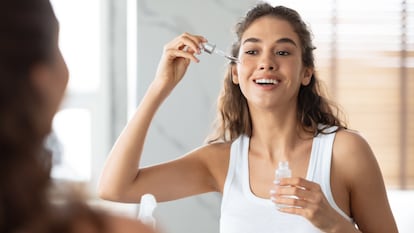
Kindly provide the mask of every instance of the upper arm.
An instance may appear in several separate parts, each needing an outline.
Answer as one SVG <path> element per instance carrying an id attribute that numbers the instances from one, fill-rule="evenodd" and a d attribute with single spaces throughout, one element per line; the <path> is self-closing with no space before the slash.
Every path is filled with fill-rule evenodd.
<path id="1" fill-rule="evenodd" d="M 146 193 L 150 193 L 154 195 L 158 201 L 169 201 L 197 194 L 215 191 L 220 191 L 219 183 L 225 168 L 225 161 L 228 160 L 227 149 L 229 147 L 224 144 L 211 144 L 197 149 L 177 159 L 163 163 L 139 169 L 138 174 L 130 188 L 122 197 L 123 201 L 130 202 L 139 202 L 142 195 Z"/>
<path id="2" fill-rule="evenodd" d="M 388 201 L 385 186 L 381 172 L 375 157 L 370 147 L 364 138 L 360 135 L 354 132 L 345 130 L 338 132 L 334 148 L 335 160 L 338 168 L 343 176 L 344 181 L 349 194 L 349 203 L 351 215 L 362 232 L 397 232 L 396 226 Z"/>

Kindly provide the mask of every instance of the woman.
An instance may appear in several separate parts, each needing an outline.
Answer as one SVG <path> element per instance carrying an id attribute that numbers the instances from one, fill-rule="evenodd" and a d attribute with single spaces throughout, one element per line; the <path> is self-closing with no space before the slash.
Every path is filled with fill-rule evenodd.
<path id="1" fill-rule="evenodd" d="M 135 114 L 115 144 L 106 163 L 100 182 L 100 194 L 103 198 L 125 202 L 139 202 L 139 197 L 145 193 L 153 193 L 159 201 L 167 201 L 208 192 L 219 192 L 223 194 L 220 224 L 220 233 L 254 232 L 398 232 L 389 206 L 381 173 L 370 147 L 359 134 L 346 128 L 335 114 L 335 108 L 321 95 L 314 69 L 313 47 L 309 31 L 296 11 L 283 7 L 273 7 L 264 2 L 252 8 L 236 26 L 237 40 L 234 44 L 231 55 L 238 58 L 238 62 L 230 63 L 218 104 L 218 118 L 215 131 L 207 144 L 175 160 L 144 168 L 137 168 L 141 155 L 148 128 L 157 109 L 183 77 L 191 61 L 199 62 L 197 55 L 206 39 L 201 36 L 184 33 L 166 45 L 154 80 L 148 89 Z M 289 161 L 293 177 L 283 179 L 277 184 L 273 183 L 275 169 L 281 161 Z M 285 206 L 277 209 L 275 204 Z"/>
<path id="2" fill-rule="evenodd" d="M 0 173 L 0 232 L 31 232 L 35 233 L 62 232 L 153 232 L 138 221 L 113 216 L 90 209 L 86 204 L 69 196 L 59 205 L 53 204 L 49 194 L 51 182 L 50 173 L 50 157 L 43 145 L 44 140 L 51 130 L 52 120 L 62 99 L 68 80 L 68 70 L 58 47 L 58 23 L 51 6 L 49 0 L 0 0 Z"/>

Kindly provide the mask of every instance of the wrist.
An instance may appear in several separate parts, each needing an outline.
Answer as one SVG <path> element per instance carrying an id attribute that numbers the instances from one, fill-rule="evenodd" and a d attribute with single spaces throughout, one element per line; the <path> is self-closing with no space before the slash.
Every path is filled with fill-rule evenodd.
<path id="1" fill-rule="evenodd" d="M 159 92 L 166 93 L 166 92 L 169 93 L 173 90 L 178 83 L 177 81 L 172 79 L 173 78 L 158 76 L 152 82 L 150 86 L 150 88 L 152 88 Z"/>
<path id="2" fill-rule="evenodd" d="M 156 97 L 157 96 L 162 98 L 163 99 L 167 97 L 171 92 L 174 88 L 175 85 L 172 84 L 162 79 L 154 79 L 148 88 L 147 91 L 147 95 L 152 95 L 150 96 Z"/>

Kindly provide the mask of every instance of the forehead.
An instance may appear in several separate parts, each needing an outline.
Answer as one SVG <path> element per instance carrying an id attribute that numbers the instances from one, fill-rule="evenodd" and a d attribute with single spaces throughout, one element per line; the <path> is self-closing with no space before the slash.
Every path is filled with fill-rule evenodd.
<path id="1" fill-rule="evenodd" d="M 252 22 L 250 26 L 246 29 L 242 35 L 241 42 L 249 38 L 257 38 L 261 40 L 261 41 L 265 41 L 269 40 L 271 41 L 275 41 L 281 38 L 288 38 L 294 41 L 298 45 L 300 45 L 300 41 L 297 34 L 294 30 L 292 26 L 288 21 L 272 16 L 264 16 L 259 18 Z"/>

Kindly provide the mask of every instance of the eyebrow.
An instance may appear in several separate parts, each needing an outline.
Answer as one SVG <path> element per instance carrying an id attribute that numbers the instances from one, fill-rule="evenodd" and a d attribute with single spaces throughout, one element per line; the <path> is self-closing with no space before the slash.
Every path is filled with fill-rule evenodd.
<path id="1" fill-rule="evenodd" d="M 275 43 L 289 43 L 295 46 L 296 48 L 297 46 L 298 45 L 294 42 L 295 41 L 291 39 L 286 37 L 282 37 L 284 38 L 281 38 L 275 41 Z M 244 40 L 242 44 L 244 44 L 248 42 L 255 43 L 263 42 L 262 41 L 262 40 L 257 38 L 251 37 Z"/>

